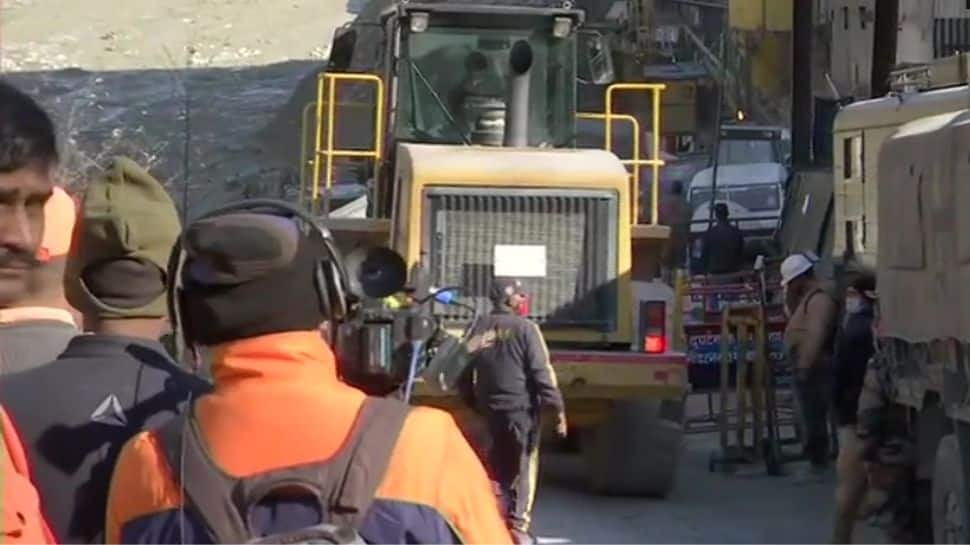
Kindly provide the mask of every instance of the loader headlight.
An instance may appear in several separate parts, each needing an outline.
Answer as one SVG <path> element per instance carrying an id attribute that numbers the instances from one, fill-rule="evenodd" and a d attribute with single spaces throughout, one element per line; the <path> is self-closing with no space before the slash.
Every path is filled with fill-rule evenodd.
<path id="1" fill-rule="evenodd" d="M 410 30 L 414 33 L 423 33 L 428 29 L 429 23 L 429 14 L 426 12 L 413 12 L 410 17 Z"/>
<path id="2" fill-rule="evenodd" d="M 553 36 L 558 39 L 567 38 L 570 34 L 573 27 L 573 20 L 568 17 L 557 17 L 554 19 L 553 32 Z"/>

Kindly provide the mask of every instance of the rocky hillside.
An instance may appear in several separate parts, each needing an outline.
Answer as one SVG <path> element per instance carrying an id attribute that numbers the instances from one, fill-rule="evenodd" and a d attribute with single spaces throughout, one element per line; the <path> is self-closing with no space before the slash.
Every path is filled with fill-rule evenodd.
<path id="1" fill-rule="evenodd" d="M 73 187 L 83 184 L 111 154 L 124 153 L 149 166 L 156 175 L 167 182 L 177 202 L 193 215 L 226 201 L 245 196 L 284 196 L 294 181 L 290 167 L 262 152 L 266 128 L 306 74 L 316 71 L 327 54 L 333 30 L 349 19 L 343 0 L 168 0 L 164 2 L 133 2 L 129 0 L 4 0 L 0 9 L 0 62 L 4 77 L 37 96 L 56 118 L 65 152 L 65 182 Z"/>

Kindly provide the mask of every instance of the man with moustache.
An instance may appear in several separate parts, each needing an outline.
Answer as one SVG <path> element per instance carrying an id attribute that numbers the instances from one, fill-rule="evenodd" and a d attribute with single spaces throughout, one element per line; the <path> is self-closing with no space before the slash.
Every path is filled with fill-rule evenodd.
<path id="1" fill-rule="evenodd" d="M 0 369 L 0 375 L 23 372 L 47 363 L 60 355 L 71 339 L 80 332 L 73 310 L 66 300 L 63 287 L 63 279 L 66 261 L 76 217 L 74 200 L 62 189 L 56 186 L 52 195 L 44 207 L 44 230 L 41 244 L 36 254 L 27 288 L 16 303 L 0 309 L 0 359 L 4 364 Z"/>
<path id="2" fill-rule="evenodd" d="M 3 212 L 0 216 L 0 310 L 17 305 L 29 291 L 35 268 L 38 264 L 37 253 L 43 236 L 45 206 L 54 191 L 53 174 L 58 162 L 58 155 L 54 126 L 49 116 L 33 99 L 4 81 L 0 81 L 0 208 Z M 44 343 L 34 343 L 35 354 L 28 347 L 23 350 L 8 350 L 9 344 L 0 333 L 4 350 L 0 351 L 0 375 L 5 374 L 26 359 L 43 361 L 48 350 Z"/>

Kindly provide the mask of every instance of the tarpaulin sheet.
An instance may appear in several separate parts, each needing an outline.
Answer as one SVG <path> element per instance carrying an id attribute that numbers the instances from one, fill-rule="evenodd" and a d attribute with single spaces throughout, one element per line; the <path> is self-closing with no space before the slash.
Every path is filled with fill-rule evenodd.
<path id="1" fill-rule="evenodd" d="M 968 313 L 967 283 L 970 264 L 960 258 L 958 238 L 965 247 L 970 232 L 957 230 L 957 214 L 968 209 L 968 195 L 970 148 L 970 113 L 952 112 L 920 119 L 902 126 L 882 147 L 879 158 L 879 227 L 878 284 L 883 334 L 915 343 L 944 339 L 970 340 Z"/>

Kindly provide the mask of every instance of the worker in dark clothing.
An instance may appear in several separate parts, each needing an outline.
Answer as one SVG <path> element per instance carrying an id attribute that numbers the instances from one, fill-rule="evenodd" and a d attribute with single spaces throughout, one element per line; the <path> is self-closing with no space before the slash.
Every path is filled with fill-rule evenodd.
<path id="1" fill-rule="evenodd" d="M 717 203 L 714 208 L 716 223 L 704 234 L 702 252 L 702 261 L 706 274 L 717 275 L 731 274 L 739 272 L 745 264 L 745 246 L 743 233 L 739 228 L 730 223 L 728 207 L 725 203 Z"/>
<path id="2" fill-rule="evenodd" d="M 853 531 L 866 490 L 867 476 L 863 459 L 862 444 L 856 430 L 860 394 L 864 383 L 868 363 L 875 351 L 873 331 L 875 277 L 870 274 L 860 274 L 847 289 L 845 300 L 845 317 L 836 341 L 833 363 L 833 399 L 837 422 L 839 451 L 837 465 L 836 512 L 832 543 L 853 543 Z"/>
<path id="3" fill-rule="evenodd" d="M 65 294 L 71 305 L 82 312 L 87 330 L 95 334 L 75 336 L 55 361 L 1 378 L 0 393 L 5 408 L 19 425 L 47 517 L 58 541 L 69 543 L 104 542 L 105 509 L 113 465 L 124 443 L 145 427 L 157 427 L 176 414 L 191 389 L 205 390 L 177 367 L 157 341 L 167 324 L 165 269 L 170 251 L 181 230 L 175 207 L 162 185 L 133 163 L 120 157 L 111 164 L 105 177 L 90 184 L 84 197 L 66 265 Z"/>
<path id="4" fill-rule="evenodd" d="M 551 413 L 555 416 L 557 435 L 565 437 L 567 430 L 564 403 L 542 334 L 537 325 L 526 318 L 527 298 L 518 279 L 500 278 L 494 281 L 489 294 L 494 308 L 492 313 L 478 321 L 469 335 L 468 348 L 472 357 L 467 380 L 474 384 L 465 388 L 473 392 L 470 400 L 485 420 L 491 437 L 491 447 L 487 456 L 487 466 L 506 496 L 510 529 L 518 542 L 528 542 L 532 508 L 535 496 L 538 465 L 538 450 L 542 413 Z"/>

